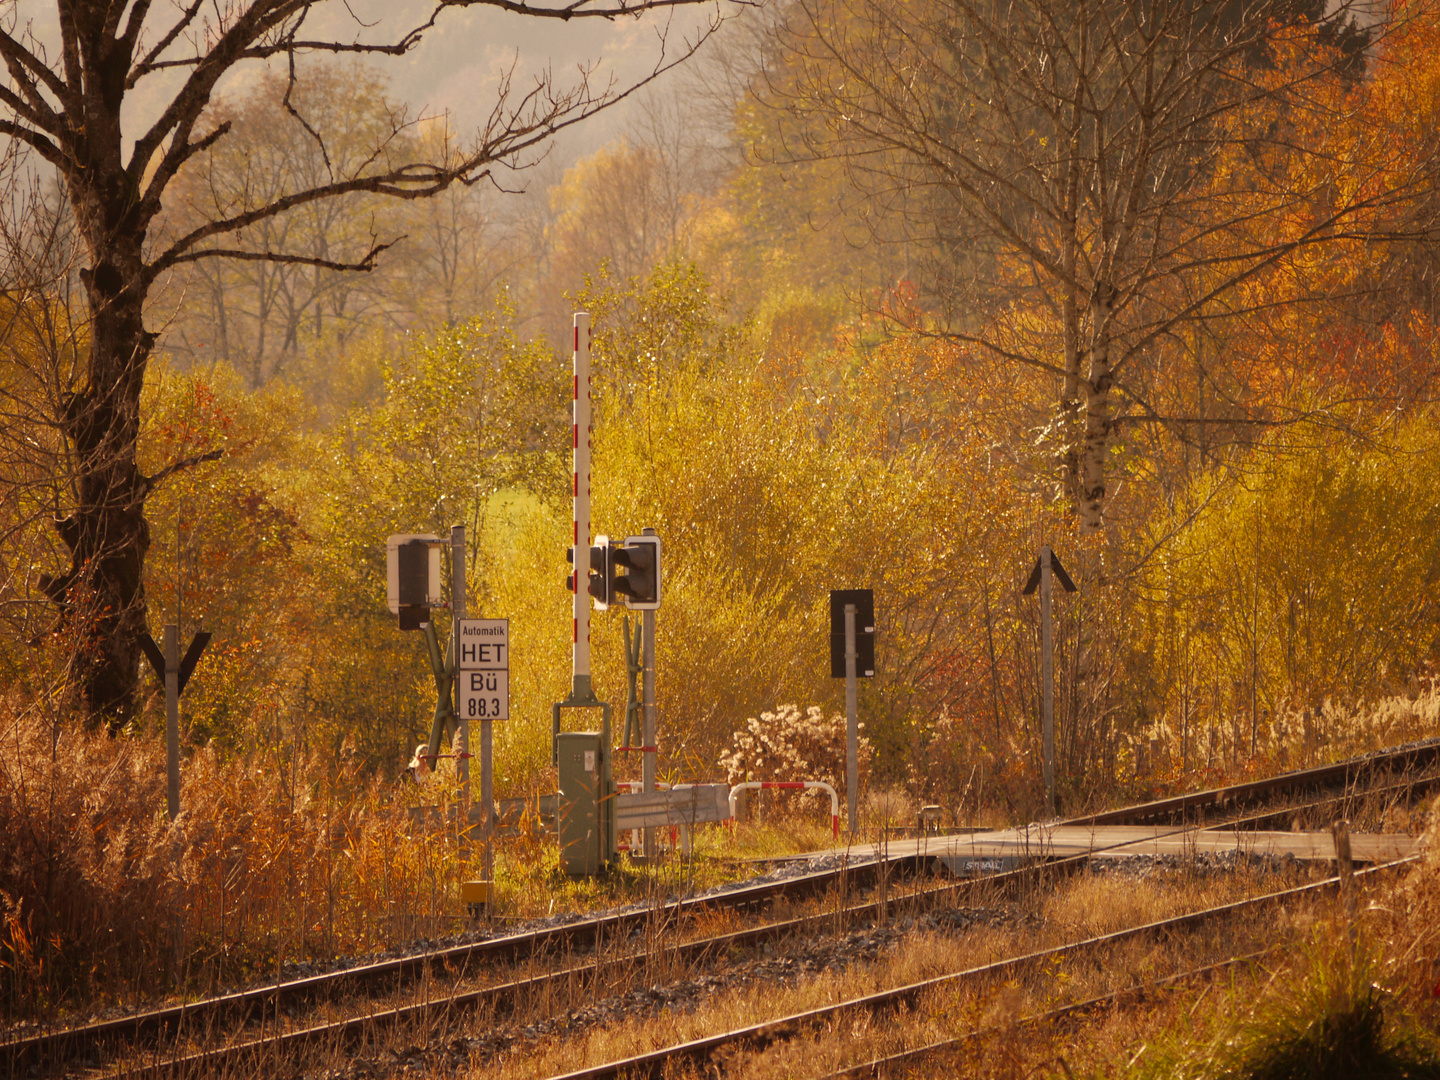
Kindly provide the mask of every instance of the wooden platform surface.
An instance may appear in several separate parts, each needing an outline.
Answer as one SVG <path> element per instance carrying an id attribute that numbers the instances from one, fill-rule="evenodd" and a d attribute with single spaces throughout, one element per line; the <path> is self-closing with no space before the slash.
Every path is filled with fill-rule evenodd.
<path id="1" fill-rule="evenodd" d="M 1056 858 L 1088 853 L 1097 858 L 1123 858 L 1142 856 L 1239 853 L 1283 857 L 1288 854 L 1300 860 L 1335 860 L 1334 842 L 1330 832 L 1184 830 L 1171 826 L 1076 826 L 1054 827 L 1038 825 L 1026 828 L 979 832 L 957 836 L 931 836 L 889 842 L 884 848 L 890 856 L 914 854 L 987 860 L 1023 858 Z M 1407 856 L 1415 850 L 1417 839 L 1406 835 L 1352 833 L 1351 839 L 1352 858 L 1359 863 L 1383 862 Z M 876 854 L 876 844 L 860 844 L 835 849 L 831 853 L 862 857 Z"/>

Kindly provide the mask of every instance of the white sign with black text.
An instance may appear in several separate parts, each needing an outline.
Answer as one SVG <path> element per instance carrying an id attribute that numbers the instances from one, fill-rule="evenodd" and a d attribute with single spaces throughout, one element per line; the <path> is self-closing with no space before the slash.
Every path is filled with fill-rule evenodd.
<path id="1" fill-rule="evenodd" d="M 467 719 L 492 720 L 505 720 L 509 718 L 508 672 L 510 655 L 508 619 L 465 619 L 459 621 L 458 662 L 458 701 L 460 716 Z"/>

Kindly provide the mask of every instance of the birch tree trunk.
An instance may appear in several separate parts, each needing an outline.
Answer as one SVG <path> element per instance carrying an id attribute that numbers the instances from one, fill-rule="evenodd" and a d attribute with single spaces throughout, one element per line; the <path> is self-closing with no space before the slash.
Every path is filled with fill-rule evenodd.
<path id="1" fill-rule="evenodd" d="M 1103 531 L 1108 454 L 1114 427 L 1113 408 L 1111 396 L 1113 377 L 1110 330 L 1112 307 L 1107 292 L 1096 298 L 1092 306 L 1092 324 L 1095 329 L 1088 374 L 1085 383 L 1086 398 L 1084 439 L 1081 451 L 1080 476 L 1076 512 L 1082 535 Z"/>

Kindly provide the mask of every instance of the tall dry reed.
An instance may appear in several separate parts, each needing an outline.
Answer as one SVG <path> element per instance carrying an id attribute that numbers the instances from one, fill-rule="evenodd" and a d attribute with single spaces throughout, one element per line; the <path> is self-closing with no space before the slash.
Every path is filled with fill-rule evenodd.
<path id="1" fill-rule="evenodd" d="M 328 762 L 284 749 L 227 759 L 204 747 L 187 756 L 182 769 L 182 813 L 173 823 L 167 819 L 164 748 L 149 740 L 80 731 L 40 708 L 11 701 L 0 705 L 0 1008 L 12 1017 L 61 1016 L 67 1009 L 108 1001 L 139 1002 L 177 990 L 200 992 L 276 974 L 284 963 L 361 953 L 454 928 L 461 909 L 455 887 L 469 869 L 451 824 L 438 815 L 416 823 L 394 785 L 361 776 L 352 758 Z"/>

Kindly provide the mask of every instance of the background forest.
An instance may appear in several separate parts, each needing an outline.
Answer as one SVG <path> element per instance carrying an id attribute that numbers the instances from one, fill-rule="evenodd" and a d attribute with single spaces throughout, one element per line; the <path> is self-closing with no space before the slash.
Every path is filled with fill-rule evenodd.
<path id="1" fill-rule="evenodd" d="M 1413 4 L 1367 34 L 1297 17 L 1221 47 L 1208 26 L 1168 27 L 1192 54 L 1152 58 L 1171 80 L 1169 130 L 1126 129 L 1136 104 L 1114 91 L 1126 28 L 1114 24 L 1037 104 L 972 114 L 971 147 L 950 138 L 951 158 L 1013 178 L 1006 199 L 964 205 L 966 177 L 908 146 L 945 109 L 981 97 L 958 81 L 986 70 L 1015 96 L 1035 75 L 960 44 L 932 100 L 889 104 L 876 53 L 899 28 L 886 5 L 803 3 L 733 28 L 669 95 L 652 92 L 622 139 L 516 196 L 477 184 L 413 203 L 356 195 L 286 221 L 288 249 L 342 255 L 379 237 L 402 237 L 369 274 L 224 259 L 187 264 L 163 282 L 159 352 L 144 393 L 142 455 L 152 473 L 175 461 L 214 456 L 165 478 L 148 500 L 150 619 L 217 636 L 183 705 L 188 742 L 241 753 L 280 745 L 355 753 L 378 773 L 396 774 L 427 727 L 434 692 L 418 635 L 400 634 L 384 609 L 384 536 L 470 525 L 470 610 L 513 620 L 516 719 L 499 732 L 499 788 L 508 795 L 544 785 L 549 705 L 568 691 L 568 313 L 589 309 L 596 324 L 595 532 L 661 531 L 667 555 L 659 661 L 664 770 L 687 779 L 711 777 L 744 721 L 783 703 L 834 705 L 825 665 L 828 589 L 863 584 L 877 589 L 880 669 L 862 704 L 882 780 L 952 804 L 978 767 L 1018 814 L 1034 810 L 1035 610 L 1018 592 L 1040 543 L 1049 541 L 1084 584 L 1063 606 L 1062 785 L 1083 801 L 1136 773 L 1135 749 L 1160 736 L 1179 766 L 1226 765 L 1324 733 L 1327 715 L 1378 695 L 1428 689 L 1436 551 L 1434 214 L 1436 15 Z M 6 294 L 7 483 L 1 659 L 8 684 L 43 696 L 59 675 L 51 606 L 36 583 L 57 561 L 45 508 L 63 504 L 64 451 L 39 433 L 83 330 L 63 288 L 77 256 L 59 191 L 17 188 L 28 231 L 12 229 L 9 268 L 49 287 Z M 183 233 L 231 191 L 335 167 L 284 102 L 288 83 L 277 75 L 218 105 L 235 135 L 185 173 L 161 225 Z M 1066 357 L 1105 334 L 1112 359 L 1103 526 L 1085 530 L 1073 468 Z M 328 157 L 364 151 L 367 131 L 395 109 L 375 68 L 317 62 L 290 97 L 303 116 L 325 118 Z M 1046 157 L 1044 132 L 1065 96 L 1095 98 L 1096 133 L 1075 129 L 1069 153 Z M 599 688 L 624 695 L 620 616 L 595 620 Z M 819 91 L 828 67 L 856 70 L 849 127 Z M 1088 184 L 1067 237 L 1053 176 Z M 1154 190 L 1117 208 L 1105 187 L 1144 176 Z M 973 34 L 1008 14 L 959 7 Z M 1108 286 L 1113 313 L 1084 310 Z M 409 137 L 445 139 L 437 120 Z M 155 696 L 137 728 L 154 730 Z"/>
<path id="2" fill-rule="evenodd" d="M 1301 4 L 1215 14 L 1208 5 L 1159 5 L 1150 23 L 1124 2 L 792 0 L 741 19 L 633 112 L 625 137 L 565 167 L 543 161 L 516 194 L 482 183 L 407 202 L 359 192 L 253 225 L 244 242 L 340 262 L 393 240 L 368 273 L 243 259 L 180 263 L 158 282 L 149 320 L 160 332 L 142 396 L 140 443 L 151 545 L 144 578 L 152 634 L 167 622 L 216 634 L 181 704 L 188 791 L 220 786 L 225 761 L 314 784 L 391 787 L 431 719 L 434 689 L 420 635 L 400 633 L 385 607 L 385 536 L 468 525 L 469 613 L 512 620 L 511 722 L 496 725 L 497 795 L 550 791 L 550 705 L 569 691 L 569 313 L 587 309 L 595 325 L 594 531 L 615 535 L 656 527 L 666 548 L 657 663 L 662 777 L 717 781 L 767 768 L 833 776 L 835 747 L 749 760 L 741 751 L 841 702 L 827 665 L 828 590 L 871 586 L 877 595 L 877 676 L 861 686 L 871 788 L 943 805 L 958 818 L 1027 819 L 1040 813 L 1037 610 L 1019 591 L 1042 543 L 1052 544 L 1081 589 L 1058 600 L 1058 784 L 1066 811 L 1171 785 L 1196 785 L 1434 731 L 1440 443 L 1435 421 L 1440 201 L 1440 14 L 1424 3 L 1395 4 L 1384 22 L 1320 17 Z M 41 584 L 67 561 L 51 521 L 67 501 L 73 463 L 57 422 L 87 335 L 74 280 L 82 260 L 63 192 L 11 155 L 0 366 L 0 672 L 15 720 L 2 754 L 66 760 L 66 743 L 88 738 L 66 713 L 66 632 Z M 155 240 L 184 235 L 230 202 L 337 168 L 399 110 L 375 67 L 313 60 L 294 87 L 277 74 L 211 106 L 232 134 L 177 174 Z M 624 700 L 621 611 L 592 623 L 599 696 Z M 145 706 L 119 738 L 155 745 L 164 709 L 147 672 Z M 443 147 L 454 135 L 440 119 L 408 126 L 405 137 Z M 329 133 L 323 151 L 300 116 Z"/>

